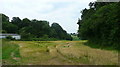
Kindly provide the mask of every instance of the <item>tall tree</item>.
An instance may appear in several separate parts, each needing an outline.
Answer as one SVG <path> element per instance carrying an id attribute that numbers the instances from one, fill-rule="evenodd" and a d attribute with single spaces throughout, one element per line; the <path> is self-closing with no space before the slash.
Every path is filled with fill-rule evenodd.
<path id="1" fill-rule="evenodd" d="M 17 25 L 20 29 L 20 25 L 22 21 L 21 20 L 19 17 L 13 17 L 11 21 L 11 23 Z"/>
<path id="2" fill-rule="evenodd" d="M 79 35 L 80 39 L 81 37 L 86 39 L 90 41 L 89 42 L 99 45 L 104 46 L 118 46 L 116 45 L 120 44 L 120 42 L 117 40 L 120 40 L 119 35 L 120 37 L 120 34 L 117 33 L 120 33 L 120 26 L 118 14 L 120 10 L 119 6 L 120 2 L 116 3 L 96 3 L 95 5 L 97 9 L 89 8 L 91 9 L 84 9 L 82 12 L 81 20 L 78 21 L 79 29 Z"/>
<path id="3" fill-rule="evenodd" d="M 4 14 L 0 14 L 2 17 L 2 22 L 9 22 L 9 17 Z"/>
<path id="4" fill-rule="evenodd" d="M 55 35 L 52 35 L 57 38 L 62 39 L 72 40 L 72 37 L 68 34 L 67 33 L 65 30 L 63 30 L 61 26 L 57 23 L 53 23 L 51 27 L 54 31 L 55 33 Z"/>

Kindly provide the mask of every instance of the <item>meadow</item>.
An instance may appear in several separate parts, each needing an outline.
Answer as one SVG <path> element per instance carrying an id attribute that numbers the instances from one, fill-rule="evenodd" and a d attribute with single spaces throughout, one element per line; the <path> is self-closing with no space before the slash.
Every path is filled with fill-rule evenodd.
<path id="1" fill-rule="evenodd" d="M 92 48 L 86 45 L 83 44 L 87 42 L 87 40 L 81 40 L 77 41 L 3 41 L 3 54 L 2 61 L 3 59 L 3 64 L 18 65 L 117 65 L 118 63 L 118 51 L 114 50 L 106 50 L 94 48 Z"/>

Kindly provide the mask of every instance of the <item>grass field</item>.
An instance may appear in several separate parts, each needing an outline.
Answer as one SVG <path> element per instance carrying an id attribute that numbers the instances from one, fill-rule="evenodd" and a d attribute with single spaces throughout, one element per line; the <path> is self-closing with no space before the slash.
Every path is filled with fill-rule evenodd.
<path id="1" fill-rule="evenodd" d="M 9 42 L 8 47 L 3 46 L 3 51 L 4 49 L 3 56 L 3 64 L 8 64 L 25 65 L 88 65 L 86 64 L 93 65 L 114 65 L 118 64 L 118 52 L 113 50 L 104 50 L 92 48 L 83 44 L 87 41 L 83 40 L 80 40 L 82 41 L 13 41 Z M 9 47 L 11 48 L 8 48 Z"/>
<path id="2" fill-rule="evenodd" d="M 79 41 L 80 39 L 76 36 L 72 35 L 73 41 Z"/>
<path id="3" fill-rule="evenodd" d="M 6 64 L 19 64 L 16 59 L 20 59 L 19 46 L 19 45 L 12 43 L 13 42 L 3 40 L 2 43 L 2 60 L 3 62 L 1 63 Z"/>
<path id="4" fill-rule="evenodd" d="M 0 67 L 2 64 L 2 39 L 0 39 Z"/>

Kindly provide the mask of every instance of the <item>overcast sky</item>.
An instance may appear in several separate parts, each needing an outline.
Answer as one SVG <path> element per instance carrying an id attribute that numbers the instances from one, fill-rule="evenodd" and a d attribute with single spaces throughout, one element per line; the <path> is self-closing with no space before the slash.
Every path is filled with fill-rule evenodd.
<path id="1" fill-rule="evenodd" d="M 78 24 L 77 26 L 78 17 L 79 19 L 81 15 L 80 12 L 81 10 L 85 8 L 89 8 L 88 4 L 90 3 L 88 2 L 92 2 L 96 0 L 0 0 L 0 13 L 4 13 L 5 15 L 9 16 L 10 19 L 12 19 L 12 17 L 20 17 L 21 19 L 25 18 L 29 18 L 30 20 L 34 19 L 41 20 L 46 20 L 50 22 L 51 25 L 54 22 L 56 22 L 60 24 L 64 30 L 65 30 L 69 33 L 76 33 L 78 29 Z"/>

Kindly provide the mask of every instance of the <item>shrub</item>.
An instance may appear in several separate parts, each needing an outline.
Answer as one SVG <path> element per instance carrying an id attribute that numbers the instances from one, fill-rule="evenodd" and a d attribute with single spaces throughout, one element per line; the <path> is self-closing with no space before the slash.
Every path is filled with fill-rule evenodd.
<path id="1" fill-rule="evenodd" d="M 6 39 L 10 40 L 14 40 L 16 39 L 11 36 L 7 36 Z"/>

